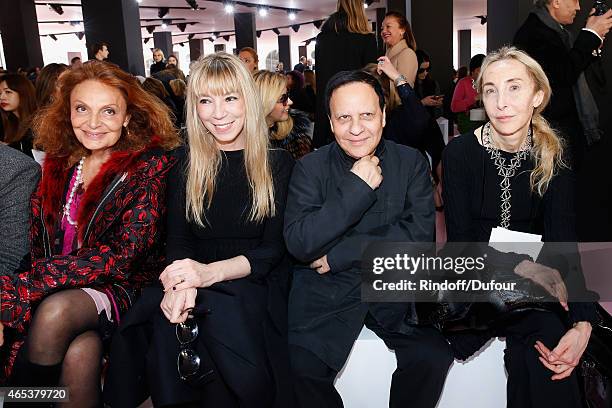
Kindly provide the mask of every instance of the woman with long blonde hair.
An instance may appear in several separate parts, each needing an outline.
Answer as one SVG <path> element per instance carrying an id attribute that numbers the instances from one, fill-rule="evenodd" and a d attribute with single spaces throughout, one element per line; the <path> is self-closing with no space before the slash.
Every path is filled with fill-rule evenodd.
<path id="1" fill-rule="evenodd" d="M 486 124 L 451 141 L 444 152 L 443 175 L 446 222 L 449 242 L 489 242 L 492 229 L 498 227 L 521 232 L 541 235 L 544 242 L 576 242 L 573 179 L 571 171 L 565 166 L 562 158 L 563 146 L 559 137 L 541 115 L 550 98 L 551 90 L 547 77 L 538 63 L 525 53 L 513 47 L 505 47 L 488 55 L 484 61 L 476 85 L 489 119 Z M 589 341 L 592 321 L 596 318 L 594 304 L 587 302 L 588 296 L 578 267 L 574 267 L 572 255 L 564 251 L 562 259 L 549 257 L 551 250 L 543 250 L 538 259 L 515 253 L 499 253 L 487 249 L 487 262 L 496 272 L 508 269 L 509 273 L 532 281 L 559 301 L 537 305 L 526 303 L 521 314 L 507 315 L 501 319 L 498 311 L 485 319 L 489 329 L 479 333 L 452 335 L 451 340 L 458 358 L 466 359 L 492 336 L 506 337 L 505 363 L 508 374 L 508 407 L 577 407 L 582 405 L 575 369 Z M 486 304 L 472 304 L 469 317 L 477 320 L 493 307 Z"/>
<path id="2" fill-rule="evenodd" d="M 279 73 L 274 73 L 269 71 L 261 70 L 254 75 L 255 83 L 261 97 L 267 124 L 269 129 L 270 142 L 271 146 L 284 149 L 290 152 L 294 159 L 298 159 L 312 151 L 312 143 L 310 138 L 307 133 L 311 122 L 303 113 L 299 112 L 290 113 L 290 108 L 293 103 L 289 96 L 287 88 L 287 76 Z"/>
<path id="3" fill-rule="evenodd" d="M 217 52 L 202 59 L 192 66 L 187 91 L 186 109 L 187 147 L 178 151 L 178 163 L 168 190 L 167 266 L 160 275 L 161 286 L 147 295 L 153 309 L 147 309 L 154 328 L 150 343 L 141 348 L 156 356 L 149 360 L 147 369 L 154 406 L 196 403 L 213 407 L 287 407 L 290 388 L 286 383 L 289 362 L 286 356 L 286 306 L 284 302 L 288 272 L 284 262 L 286 252 L 282 233 L 283 217 L 288 183 L 293 161 L 286 151 L 269 149 L 265 115 L 251 74 L 237 56 Z"/>

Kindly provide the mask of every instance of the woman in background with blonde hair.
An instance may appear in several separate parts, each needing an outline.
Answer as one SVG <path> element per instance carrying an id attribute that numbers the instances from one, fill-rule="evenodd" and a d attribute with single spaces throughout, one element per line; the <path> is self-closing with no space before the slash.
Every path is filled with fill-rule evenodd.
<path id="1" fill-rule="evenodd" d="M 446 148 L 443 160 L 444 197 L 448 240 L 456 242 L 489 242 L 492 228 L 499 227 L 526 233 L 541 234 L 544 242 L 576 242 L 573 196 L 574 177 L 562 160 L 563 147 L 558 135 L 551 128 L 541 114 L 550 99 L 551 89 L 547 78 L 539 64 L 525 53 L 514 48 L 505 47 L 486 56 L 476 85 L 490 121 L 474 131 L 453 139 Z M 574 269 L 572 256 L 564 252 L 562 259 L 544 256 L 548 251 L 543 250 L 536 262 L 526 255 L 488 251 L 487 262 L 498 272 L 508 268 L 509 273 L 535 282 L 559 301 L 546 304 L 546 310 L 527 304 L 521 314 L 513 314 L 502 321 L 497 314 L 487 320 L 489 329 L 478 333 L 454 335 L 450 337 L 457 357 L 465 360 L 492 336 L 506 337 L 505 363 L 508 374 L 508 408 L 528 407 L 582 407 L 582 402 L 575 370 L 589 341 L 592 321 L 596 318 L 594 303 L 588 303 L 582 275 Z M 471 304 L 468 318 L 481 319 L 486 304 Z M 578 302 L 568 302 L 568 297 Z"/>
<path id="2" fill-rule="evenodd" d="M 186 120 L 188 147 L 178 152 L 178 165 L 168 189 L 167 266 L 160 276 L 162 286 L 142 295 L 144 300 L 135 306 L 131 320 L 150 319 L 153 329 L 148 343 L 137 348 L 149 354 L 146 370 L 152 399 L 155 406 L 186 404 L 207 407 L 290 407 L 291 389 L 288 379 L 287 323 L 285 294 L 287 289 L 288 272 L 282 229 L 287 187 L 294 160 L 285 150 L 268 148 L 268 131 L 262 106 L 251 74 L 237 57 L 224 53 L 216 53 L 203 58 L 192 67 L 187 91 Z M 130 393 L 130 382 L 116 382 L 125 390 L 112 390 L 114 394 Z M 145 360 L 131 355 L 130 367 Z"/>
<path id="3" fill-rule="evenodd" d="M 264 112 L 266 115 L 266 122 L 269 128 L 270 142 L 272 147 L 285 149 L 290 152 L 294 159 L 297 160 L 306 154 L 312 151 L 312 143 L 310 138 L 307 133 L 310 126 L 310 120 L 302 113 L 290 114 L 290 109 L 292 102 L 287 91 L 287 76 L 269 71 L 261 70 L 254 75 L 255 82 L 262 100 Z"/>
<path id="4" fill-rule="evenodd" d="M 338 0 L 337 11 L 328 18 L 321 28 L 321 32 L 316 39 L 315 56 L 317 72 L 316 77 L 316 87 L 318 91 L 315 105 L 320 108 L 316 111 L 313 145 L 317 148 L 327 144 L 333 140 L 328 117 L 323 109 L 325 89 L 328 81 L 339 71 L 360 69 L 369 63 L 376 63 L 377 51 L 376 37 L 372 32 L 365 13 L 362 0 Z"/>

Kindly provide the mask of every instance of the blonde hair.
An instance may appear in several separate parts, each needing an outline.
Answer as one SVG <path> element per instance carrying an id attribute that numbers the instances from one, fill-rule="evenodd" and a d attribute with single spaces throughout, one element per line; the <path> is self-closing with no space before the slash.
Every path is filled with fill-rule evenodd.
<path id="1" fill-rule="evenodd" d="M 277 102 L 282 95 L 287 92 L 287 80 L 286 76 L 280 73 L 264 70 L 260 70 L 254 74 L 254 78 L 255 84 L 259 92 L 261 98 L 263 109 L 268 127 L 272 127 L 275 123 L 270 121 L 268 117 L 275 107 Z M 293 127 L 293 121 L 290 115 L 287 121 L 276 122 L 276 129 L 270 132 L 270 137 L 275 140 L 281 140 L 287 137 Z"/>
<path id="2" fill-rule="evenodd" d="M 187 89 L 186 108 L 186 122 L 189 146 L 189 159 L 187 169 L 186 196 L 186 218 L 203 227 L 205 218 L 205 209 L 210 208 L 214 195 L 216 179 L 222 159 L 222 153 L 215 141 L 198 116 L 197 106 L 202 96 L 209 95 L 221 96 L 237 92 L 245 105 L 245 118 L 243 131 L 245 142 L 244 157 L 245 169 L 251 192 L 252 202 L 249 219 L 258 222 L 275 215 L 274 189 L 268 154 L 268 139 L 264 112 L 251 74 L 237 57 L 220 51 L 200 59 L 192 66 Z"/>
<path id="3" fill-rule="evenodd" d="M 338 0 L 337 9 L 338 12 L 343 12 L 347 15 L 346 27 L 348 31 L 352 33 L 367 34 L 372 32 L 366 15 L 364 10 L 363 1 L 361 0 Z"/>
<path id="4" fill-rule="evenodd" d="M 164 52 L 159 48 L 154 48 L 152 52 L 152 54 L 159 53 L 161 53 L 162 57 L 162 62 L 165 57 Z"/>
<path id="5" fill-rule="evenodd" d="M 483 92 L 483 77 L 487 70 L 493 63 L 510 60 L 517 61 L 525 67 L 534 84 L 534 93 L 543 91 L 543 99 L 539 106 L 535 107 L 532 115 L 533 145 L 531 151 L 535 164 L 530 176 L 531 190 L 543 196 L 547 189 L 550 182 L 556 173 L 557 169 L 566 166 L 563 160 L 563 144 L 560 138 L 543 116 L 542 112 L 550 101 L 552 91 L 547 77 L 539 63 L 524 52 L 514 47 L 505 46 L 496 51 L 489 53 L 482 63 L 481 70 L 476 83 L 477 92 L 482 96 Z"/>

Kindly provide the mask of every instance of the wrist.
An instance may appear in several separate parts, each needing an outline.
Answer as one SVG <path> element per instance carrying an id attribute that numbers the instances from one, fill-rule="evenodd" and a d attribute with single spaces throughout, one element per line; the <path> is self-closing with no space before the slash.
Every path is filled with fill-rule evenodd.
<path id="1" fill-rule="evenodd" d="M 407 80 L 405 76 L 401 74 L 400 74 L 393 80 L 396 87 L 400 86 L 405 83 L 407 83 Z"/>
<path id="2" fill-rule="evenodd" d="M 586 335 L 590 335 L 591 329 L 592 331 L 592 326 L 590 322 L 586 321 L 582 321 L 574 323 L 573 327 L 577 330 L 582 334 Z"/>

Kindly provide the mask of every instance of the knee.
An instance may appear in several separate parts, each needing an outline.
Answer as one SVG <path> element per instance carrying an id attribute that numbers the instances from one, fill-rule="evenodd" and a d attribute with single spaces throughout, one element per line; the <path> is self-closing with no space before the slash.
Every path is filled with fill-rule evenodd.
<path id="1" fill-rule="evenodd" d="M 83 365 L 84 362 L 101 362 L 103 351 L 103 346 L 99 335 L 94 331 L 89 331 L 84 333 L 73 340 L 70 345 L 64 359 L 64 363 L 72 365 L 76 367 Z"/>
<path id="2" fill-rule="evenodd" d="M 446 340 L 440 335 L 431 336 L 409 349 L 396 350 L 398 368 L 404 370 L 409 370 L 412 372 L 429 373 L 433 375 L 441 375 L 445 376 L 450 366 L 454 360 L 452 349 Z"/>
<path id="3" fill-rule="evenodd" d="M 55 327 L 61 327 L 58 323 L 64 321 L 72 313 L 74 306 L 66 296 L 64 296 L 60 293 L 56 293 L 45 298 L 39 306 L 35 310 L 33 319 L 32 330 L 40 329 L 50 334 L 53 332 Z"/>

